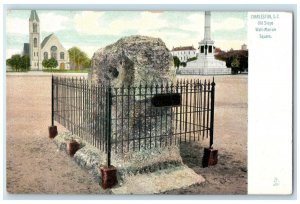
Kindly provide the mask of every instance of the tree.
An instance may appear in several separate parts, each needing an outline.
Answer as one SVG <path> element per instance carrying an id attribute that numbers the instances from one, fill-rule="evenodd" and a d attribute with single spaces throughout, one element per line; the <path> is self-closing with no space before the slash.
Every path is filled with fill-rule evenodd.
<path id="1" fill-rule="evenodd" d="M 174 64 L 175 67 L 178 68 L 179 68 L 180 64 L 180 61 L 178 57 L 177 56 L 173 56 Z"/>
<path id="2" fill-rule="evenodd" d="M 77 70 L 82 68 L 86 68 L 90 67 L 91 63 L 91 60 L 88 58 L 86 53 L 82 51 L 77 47 L 73 47 L 68 50 L 70 62 L 71 62 L 71 67 L 76 69 Z"/>
<path id="3" fill-rule="evenodd" d="M 11 58 L 6 60 L 6 64 L 12 67 L 13 71 L 26 71 L 30 70 L 30 60 L 29 56 L 24 56 L 20 57 L 22 56 L 18 54 L 14 55 L 13 54 Z"/>
<path id="4" fill-rule="evenodd" d="M 20 70 L 21 56 L 17 54 L 16 55 L 12 55 L 12 56 L 11 58 L 7 60 L 8 65 L 11 66 L 14 71 L 18 71 Z"/>
<path id="5" fill-rule="evenodd" d="M 231 63 L 231 67 L 234 68 L 239 68 L 240 64 L 240 63 L 237 57 L 234 57 Z"/>
<path id="6" fill-rule="evenodd" d="M 191 57 L 193 58 L 188 58 L 187 61 L 188 62 L 192 61 L 197 60 L 197 57 Z"/>
<path id="7" fill-rule="evenodd" d="M 21 70 L 24 71 L 29 71 L 30 69 L 30 57 L 26 55 L 25 55 L 21 57 L 21 63 L 20 61 L 21 66 Z"/>
<path id="8" fill-rule="evenodd" d="M 239 59 L 237 57 L 233 57 L 233 59 L 231 63 L 232 72 L 236 74 L 237 73 L 238 73 L 239 68 L 240 64 Z"/>
<path id="9" fill-rule="evenodd" d="M 46 60 L 48 59 L 44 59 L 42 63 L 43 67 L 50 68 L 52 72 L 52 68 L 56 68 L 58 65 L 58 63 L 56 59 L 54 58 L 49 58 L 51 59 Z"/>
<path id="10" fill-rule="evenodd" d="M 186 62 L 180 62 L 180 66 L 186 67 L 187 63 L 186 65 Z"/>
<path id="11" fill-rule="evenodd" d="M 231 50 L 227 52 L 223 52 L 216 55 L 214 56 L 218 59 L 221 60 L 226 61 L 226 65 L 227 67 L 231 67 L 237 74 L 238 71 L 242 72 L 248 69 L 248 50 L 232 50 L 231 48 Z M 237 64 L 237 59 L 238 61 L 238 67 Z M 233 62 L 234 61 L 236 62 Z"/>

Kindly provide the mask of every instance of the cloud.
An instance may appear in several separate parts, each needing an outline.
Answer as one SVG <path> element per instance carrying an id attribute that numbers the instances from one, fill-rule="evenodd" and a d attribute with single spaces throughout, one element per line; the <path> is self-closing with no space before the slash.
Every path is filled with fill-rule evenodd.
<path id="1" fill-rule="evenodd" d="M 215 22 L 217 21 L 211 21 L 212 31 L 223 30 L 227 30 L 231 31 L 238 30 L 245 28 L 246 24 L 246 22 L 241 19 L 237 18 L 230 17 L 221 21 Z"/>
<path id="2" fill-rule="evenodd" d="M 203 33 L 204 23 L 204 14 L 200 13 L 195 13 L 188 16 L 187 17 L 188 23 L 184 24 L 180 26 L 181 29 L 189 31 L 196 32 L 202 31 Z"/>
<path id="3" fill-rule="evenodd" d="M 18 34 L 27 35 L 29 33 L 29 29 L 28 20 L 19 18 L 7 18 L 6 25 L 6 32 L 9 33 L 14 34 Z"/>
<path id="4" fill-rule="evenodd" d="M 40 26 L 41 32 L 56 32 L 62 30 L 69 29 L 70 25 L 72 25 L 72 19 L 66 16 L 60 15 L 59 15 L 53 12 L 47 12 L 49 13 L 45 13 L 39 14 L 40 22 Z M 28 26 L 28 23 L 27 24 Z"/>
<path id="5" fill-rule="evenodd" d="M 162 13 L 143 12 L 137 17 L 129 19 L 125 16 L 123 19 L 121 16 L 115 20 L 110 21 L 100 17 L 104 17 L 104 12 L 85 11 L 79 14 L 75 15 L 74 22 L 76 31 L 82 34 L 95 35 L 120 35 L 125 32 L 130 31 L 135 31 L 139 33 L 144 33 L 147 31 L 154 30 L 162 28 L 168 25 L 166 21 L 160 18 L 161 14 Z"/>
<path id="6" fill-rule="evenodd" d="M 17 54 L 22 54 L 22 50 L 20 49 L 6 49 L 6 59 L 12 58 L 11 57 L 12 55 Z"/>
<path id="7" fill-rule="evenodd" d="M 53 12 L 49 12 L 47 13 L 43 13 L 39 14 L 40 22 L 40 32 L 56 32 L 62 30 L 68 29 L 72 23 L 71 18 L 61 15 L 59 15 Z M 16 34 L 20 34 L 27 35 L 29 32 L 29 23 L 28 18 L 24 19 L 24 18 L 9 17 L 8 16 L 6 25 L 7 33 Z"/>
<path id="8" fill-rule="evenodd" d="M 246 45 L 247 43 L 247 41 L 241 40 L 219 40 L 215 42 L 216 47 L 218 47 L 225 51 L 230 50 L 232 48 L 236 50 L 237 49 L 241 49 L 241 45 L 245 43 Z"/>
<path id="9" fill-rule="evenodd" d="M 100 25 L 105 23 L 103 22 L 102 22 L 101 18 L 104 14 L 104 12 L 85 11 L 84 11 L 77 14 L 75 15 L 74 20 L 74 24 L 76 31 L 82 34 L 97 35 L 103 30 L 104 30 L 104 25 Z"/>

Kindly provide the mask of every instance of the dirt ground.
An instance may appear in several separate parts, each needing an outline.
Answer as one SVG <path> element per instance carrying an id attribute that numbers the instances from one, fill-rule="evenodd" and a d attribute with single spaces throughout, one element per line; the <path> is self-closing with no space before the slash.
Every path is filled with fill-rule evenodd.
<path id="1" fill-rule="evenodd" d="M 102 190 L 97 182 L 88 172 L 81 168 L 70 158 L 65 153 L 58 151 L 56 146 L 48 137 L 48 127 L 52 121 L 50 121 L 51 111 L 50 106 L 51 76 L 8 75 L 6 79 L 7 83 L 6 88 L 6 175 L 7 192 L 11 193 L 19 193 L 42 194 L 46 193 L 57 194 L 102 194 L 107 192 Z M 167 192 L 164 194 L 247 194 L 247 112 L 248 108 L 247 104 L 248 100 L 247 75 L 240 75 L 238 76 L 216 76 L 215 134 L 214 148 L 219 150 L 219 161 L 217 165 L 212 167 L 206 168 L 201 168 L 201 156 L 203 153 L 203 146 L 184 144 L 180 147 L 184 163 L 206 179 L 204 183 L 186 188 Z M 58 130 L 62 130 L 62 126 L 58 126 Z M 212 77 L 199 77 L 203 79 Z"/>

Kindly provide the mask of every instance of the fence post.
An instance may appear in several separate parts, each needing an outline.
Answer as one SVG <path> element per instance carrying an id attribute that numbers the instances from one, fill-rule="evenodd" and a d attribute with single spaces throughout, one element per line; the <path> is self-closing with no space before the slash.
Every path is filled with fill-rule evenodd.
<path id="1" fill-rule="evenodd" d="M 54 126 L 54 78 L 52 74 L 51 83 L 51 126 L 48 127 L 49 134 L 49 138 L 53 138 L 58 134 L 57 130 L 57 126 Z"/>
<path id="2" fill-rule="evenodd" d="M 110 167 L 111 165 L 111 113 L 112 99 L 111 86 L 109 82 L 109 85 L 107 89 L 107 93 L 106 96 L 107 100 L 106 107 L 107 111 L 106 112 L 106 125 L 107 123 L 106 132 L 107 150 L 107 167 Z"/>
<path id="3" fill-rule="evenodd" d="M 52 74 L 51 83 L 51 126 L 54 126 L 54 78 Z"/>
<path id="4" fill-rule="evenodd" d="M 213 82 L 211 84 L 211 109 L 210 124 L 210 143 L 209 147 L 212 148 L 213 143 L 214 125 L 214 111 L 215 95 L 215 84 L 214 79 L 213 77 Z"/>
<path id="5" fill-rule="evenodd" d="M 107 166 L 102 167 L 100 168 L 101 172 L 102 188 L 104 189 L 111 188 L 117 184 L 118 183 L 117 178 L 117 169 L 113 166 L 111 164 L 111 123 L 112 117 L 111 112 L 112 112 L 111 108 L 112 104 L 112 89 L 110 83 L 106 89 L 106 137 L 107 160 Z"/>
<path id="6" fill-rule="evenodd" d="M 202 161 L 202 166 L 205 167 L 216 165 L 218 161 L 218 151 L 217 149 L 213 149 L 212 144 L 213 146 L 213 142 L 214 124 L 214 111 L 215 93 L 215 84 L 214 79 L 213 77 L 213 81 L 211 84 L 211 106 L 210 125 L 210 129 L 209 133 L 210 135 L 209 148 L 204 148 L 204 153 Z"/>

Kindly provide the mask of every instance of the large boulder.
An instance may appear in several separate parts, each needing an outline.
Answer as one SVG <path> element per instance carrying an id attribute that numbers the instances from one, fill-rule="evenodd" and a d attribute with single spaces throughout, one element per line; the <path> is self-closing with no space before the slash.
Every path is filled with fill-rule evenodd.
<path id="1" fill-rule="evenodd" d="M 120 39 L 115 43 L 100 49 L 94 55 L 92 61 L 92 69 L 90 77 L 94 83 L 104 85 L 112 84 L 112 104 L 111 108 L 112 114 L 112 119 L 111 130 L 113 143 L 112 148 L 118 152 L 122 153 L 129 150 L 146 149 L 168 145 L 174 141 L 172 129 L 172 107 L 157 108 L 152 105 L 151 97 L 164 91 L 160 87 L 150 89 L 150 85 L 164 84 L 172 82 L 175 78 L 175 71 L 171 54 L 161 39 L 143 36 L 130 36 Z M 93 123 L 99 124 L 102 118 L 96 119 Z M 102 105 L 99 101 L 100 106 L 105 106 L 105 99 Z M 146 82 L 148 86 L 145 88 Z"/>
<path id="2" fill-rule="evenodd" d="M 164 42 L 158 38 L 143 36 L 130 36 L 122 38 L 115 43 L 102 48 L 95 52 L 92 61 L 91 80 L 99 84 L 108 84 L 110 79 L 112 87 L 131 86 L 137 86 L 141 83 L 142 85 L 146 83 L 151 84 L 155 83 L 170 82 L 175 79 L 175 69 L 173 65 L 172 57 Z"/>

